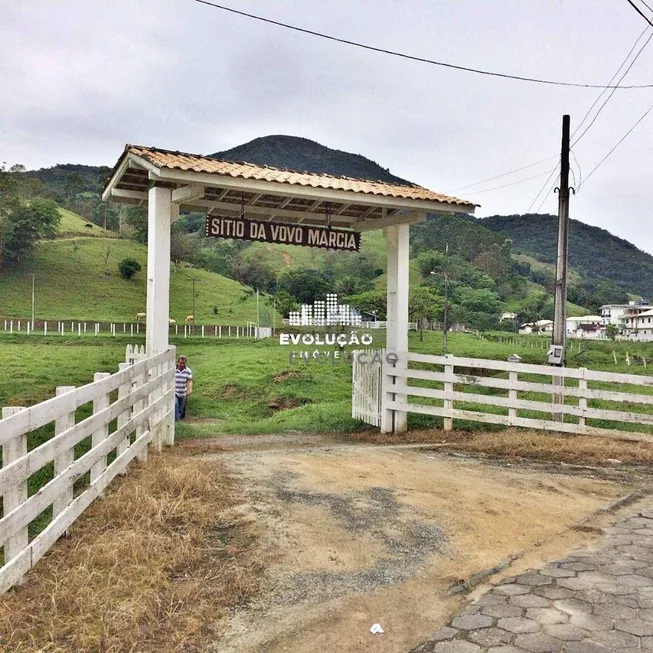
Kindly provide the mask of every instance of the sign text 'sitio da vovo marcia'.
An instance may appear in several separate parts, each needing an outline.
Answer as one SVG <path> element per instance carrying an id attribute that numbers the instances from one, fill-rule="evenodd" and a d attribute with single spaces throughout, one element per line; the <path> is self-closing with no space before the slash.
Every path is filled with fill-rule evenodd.
<path id="1" fill-rule="evenodd" d="M 246 219 L 215 216 L 206 216 L 206 237 L 213 237 L 296 245 L 346 251 L 360 251 L 360 233 L 338 229 L 300 225 L 287 225 Z"/>

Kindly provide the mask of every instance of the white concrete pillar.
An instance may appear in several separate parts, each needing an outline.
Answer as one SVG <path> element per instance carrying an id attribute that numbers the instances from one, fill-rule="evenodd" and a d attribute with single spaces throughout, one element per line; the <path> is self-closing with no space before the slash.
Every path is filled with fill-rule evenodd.
<path id="1" fill-rule="evenodd" d="M 409 224 L 389 227 L 386 229 L 387 253 L 387 323 L 386 350 L 393 353 L 398 357 L 394 368 L 403 369 L 407 368 L 408 338 L 409 263 Z M 407 430 L 407 413 L 403 411 L 393 411 L 383 410 L 381 430 L 385 432 L 401 432 Z M 405 403 L 407 399 L 406 395 L 392 393 L 392 385 L 396 383 L 404 384 L 405 380 L 389 375 L 385 385 L 389 392 L 387 396 L 396 402 Z"/>
<path id="2" fill-rule="evenodd" d="M 146 346 L 147 356 L 166 350 L 168 345 L 169 294 L 170 282 L 170 237 L 171 215 L 172 210 L 170 189 L 155 186 L 148 191 L 148 254 L 147 271 Z"/>

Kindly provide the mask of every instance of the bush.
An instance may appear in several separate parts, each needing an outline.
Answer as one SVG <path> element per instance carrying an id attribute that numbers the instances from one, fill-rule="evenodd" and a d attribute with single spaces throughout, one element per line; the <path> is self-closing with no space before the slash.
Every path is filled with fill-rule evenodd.
<path id="1" fill-rule="evenodd" d="M 141 270 L 141 266 L 139 262 L 134 259 L 130 258 L 126 258 L 121 260 L 118 266 L 119 271 L 122 278 L 127 280 L 132 278 L 135 274 Z"/>

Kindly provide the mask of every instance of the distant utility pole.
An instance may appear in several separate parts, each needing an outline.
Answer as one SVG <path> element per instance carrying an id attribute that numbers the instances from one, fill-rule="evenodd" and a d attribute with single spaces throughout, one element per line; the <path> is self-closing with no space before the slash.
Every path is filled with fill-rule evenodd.
<path id="1" fill-rule="evenodd" d="M 569 161 L 570 139 L 570 115 L 563 115 L 562 130 L 561 165 L 558 212 L 559 219 L 554 309 L 553 345 L 562 346 L 562 356 L 560 364 L 564 365 L 566 361 L 566 316 L 567 282 L 568 241 L 569 205 Z"/>
<path id="2" fill-rule="evenodd" d="M 192 285 L 192 314 L 195 319 L 195 278 L 191 277 Z"/>
<path id="3" fill-rule="evenodd" d="M 31 329 L 34 330 L 35 314 L 35 274 L 32 274 L 32 281 L 31 304 Z"/>
<path id="4" fill-rule="evenodd" d="M 256 292 L 256 297 L 257 317 L 257 339 L 260 328 L 260 319 L 259 298 L 259 291 L 257 287 Z"/>

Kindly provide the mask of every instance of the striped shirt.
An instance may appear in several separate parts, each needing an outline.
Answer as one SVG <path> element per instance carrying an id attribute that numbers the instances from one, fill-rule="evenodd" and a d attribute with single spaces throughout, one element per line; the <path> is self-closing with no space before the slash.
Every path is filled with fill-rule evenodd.
<path id="1" fill-rule="evenodd" d="M 175 373 L 175 395 L 178 397 L 185 397 L 187 393 L 187 384 L 189 380 L 192 380 L 192 372 L 190 368 L 187 367 L 182 370 L 176 368 Z"/>

